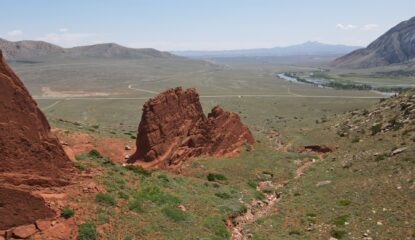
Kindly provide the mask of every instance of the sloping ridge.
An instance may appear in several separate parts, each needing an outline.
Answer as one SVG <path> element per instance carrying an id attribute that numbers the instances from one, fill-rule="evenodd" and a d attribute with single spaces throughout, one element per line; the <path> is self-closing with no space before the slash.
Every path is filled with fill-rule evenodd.
<path id="1" fill-rule="evenodd" d="M 67 183 L 70 177 L 70 173 L 72 168 L 72 164 L 64 152 L 58 140 L 51 135 L 49 124 L 42 112 L 41 112 L 23 84 L 14 72 L 5 62 L 3 55 L 0 50 L 0 166 L 0 184 L 5 183 L 15 185 L 61 185 Z"/>
<path id="2" fill-rule="evenodd" d="M 136 58 L 153 57 L 157 58 L 172 57 L 173 55 L 167 52 L 162 52 L 155 49 L 149 48 L 145 48 L 139 49 L 129 48 L 113 43 L 104 43 L 106 44 L 101 44 L 86 46 L 77 47 L 66 49 L 65 51 L 68 56 L 77 57 L 83 56 L 90 57 L 116 58 Z"/>
<path id="3" fill-rule="evenodd" d="M 107 43 L 84 46 L 69 48 L 63 48 L 46 42 L 38 41 L 24 41 L 12 42 L 0 38 L 0 50 L 2 50 L 6 59 L 12 61 L 36 61 L 46 57 L 68 57 L 77 58 L 81 57 L 102 58 L 122 58 L 131 59 L 154 58 L 175 58 L 179 57 L 169 53 L 150 48 L 144 48 L 138 49 L 125 47 L 114 43 Z"/>
<path id="4" fill-rule="evenodd" d="M 361 47 L 354 46 L 338 45 L 327 44 L 313 41 L 309 41 L 301 44 L 284 47 L 265 48 L 249 49 L 242 49 L 215 51 L 173 51 L 173 53 L 180 56 L 191 57 L 271 57 L 302 56 L 335 55 L 342 55 L 351 52 Z"/>
<path id="5" fill-rule="evenodd" d="M 64 53 L 64 48 L 45 42 L 41 41 L 23 41 L 13 42 L 5 40 L 0 38 L 0 50 L 2 50 L 5 58 L 9 60 L 28 60 L 42 57 L 47 56 L 58 55 Z"/>
<path id="6" fill-rule="evenodd" d="M 388 31 L 372 43 L 366 48 L 360 49 L 337 59 L 333 62 L 333 66 L 345 68 L 367 68 L 407 62 L 413 60 L 415 57 L 415 16 L 409 20 L 400 23 Z"/>

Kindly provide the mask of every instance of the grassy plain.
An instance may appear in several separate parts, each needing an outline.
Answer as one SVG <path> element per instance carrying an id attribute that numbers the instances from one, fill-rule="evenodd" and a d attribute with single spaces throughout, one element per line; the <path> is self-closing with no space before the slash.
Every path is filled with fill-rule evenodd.
<path id="1" fill-rule="evenodd" d="M 283 184 L 281 200 L 269 214 L 246 226 L 254 239 L 327 239 L 331 236 L 346 239 L 361 239 L 366 233 L 376 239 L 403 239 L 413 231 L 413 209 L 409 208 L 409 201 L 414 195 L 397 192 L 395 178 L 388 182 L 388 176 L 394 172 L 394 165 L 404 169 L 414 163 L 410 161 L 402 164 L 396 159 L 386 162 L 373 161 L 373 154 L 357 155 L 364 150 L 380 151 L 390 144 L 399 144 L 387 141 L 380 144 L 378 139 L 366 137 L 364 143 L 353 143 L 352 139 L 339 137 L 333 125 L 341 121 L 345 112 L 366 108 L 378 102 L 382 96 L 373 92 L 336 90 L 301 84 L 290 83 L 278 78 L 275 73 L 290 71 L 315 71 L 326 63 L 307 59 L 298 64 L 294 61 L 258 60 L 233 60 L 229 59 L 212 62 L 188 60 L 174 61 L 80 59 L 76 61 L 48 61 L 32 64 L 15 63 L 14 67 L 30 90 L 54 127 L 62 128 L 68 131 L 85 131 L 94 134 L 126 138 L 134 138 L 141 114 L 141 107 L 148 98 L 165 89 L 178 86 L 197 88 L 201 96 L 201 101 L 206 113 L 215 105 L 220 104 L 227 110 L 237 112 L 254 133 L 258 142 L 253 149 L 246 149 L 237 157 L 220 159 L 202 158 L 186 163 L 179 173 L 156 170 L 149 176 L 146 172 L 129 170 L 102 158 L 85 154 L 78 157 L 79 166 L 85 169 L 100 169 L 94 179 L 106 188 L 106 195 L 98 196 L 88 194 L 74 200 L 82 203 L 82 211 L 76 211 L 75 217 L 93 222 L 99 229 L 98 234 L 105 239 L 230 239 L 231 233 L 224 223 L 229 215 L 245 211 L 246 205 L 254 199 L 262 196 L 252 183 L 260 180 L 264 173 L 271 176 L 270 181 Z M 317 155 L 297 153 L 297 148 L 306 144 L 326 144 L 340 148 L 335 152 L 321 156 L 322 161 L 318 161 L 308 169 L 301 178 L 296 179 L 296 169 L 310 159 L 319 159 Z M 208 174 L 220 174 L 226 178 L 221 181 L 209 181 Z M 355 162 L 352 168 L 344 168 L 343 163 L 357 157 L 363 160 Z M 319 188 L 315 185 L 323 180 L 331 182 Z M 187 211 L 177 210 L 181 204 Z"/>

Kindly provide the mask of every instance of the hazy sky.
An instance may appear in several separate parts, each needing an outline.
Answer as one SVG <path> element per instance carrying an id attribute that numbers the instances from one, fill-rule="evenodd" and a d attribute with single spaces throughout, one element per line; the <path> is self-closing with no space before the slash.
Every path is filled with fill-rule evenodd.
<path id="1" fill-rule="evenodd" d="M 0 29 L 0 37 L 10 40 L 34 39 L 47 41 L 66 47 L 105 42 L 115 42 L 132 47 L 151 47 L 163 50 L 213 50 L 247 48 L 283 46 L 310 41 L 316 41 L 353 45 L 366 45 L 397 23 L 415 16 L 415 0 L 66 0 L 1 0 Z"/>

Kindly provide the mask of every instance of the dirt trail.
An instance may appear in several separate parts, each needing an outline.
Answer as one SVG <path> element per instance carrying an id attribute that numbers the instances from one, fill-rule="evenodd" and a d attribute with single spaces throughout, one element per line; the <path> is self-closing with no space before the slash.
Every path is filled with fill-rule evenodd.
<path id="1" fill-rule="evenodd" d="M 282 196 L 277 190 L 284 186 L 280 183 L 274 183 L 271 181 L 262 181 L 258 183 L 257 188 L 258 191 L 265 189 L 273 188 L 275 191 L 271 193 L 264 193 L 266 199 L 260 200 L 255 199 L 247 206 L 247 210 L 243 214 L 235 216 L 229 216 L 227 220 L 226 224 L 232 233 L 231 240 L 244 240 L 248 239 L 253 236 L 245 227 L 250 224 L 253 223 L 260 218 L 268 215 L 275 211 L 274 206 L 281 200 Z M 297 179 L 301 177 L 306 169 L 307 169 L 317 161 L 313 159 L 306 161 L 297 168 L 296 173 L 294 179 Z"/>

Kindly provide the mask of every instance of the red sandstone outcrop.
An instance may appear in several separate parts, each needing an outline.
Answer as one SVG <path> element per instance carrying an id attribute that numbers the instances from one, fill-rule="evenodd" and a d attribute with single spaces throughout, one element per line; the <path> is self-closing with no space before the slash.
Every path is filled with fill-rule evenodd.
<path id="1" fill-rule="evenodd" d="M 254 139 L 250 131 L 240 120 L 239 116 L 235 113 L 227 112 L 218 106 L 214 107 L 206 118 L 199 100 L 199 96 L 195 89 L 191 89 L 184 90 L 179 87 L 177 88 L 168 90 L 151 99 L 144 104 L 142 117 L 138 128 L 137 145 L 137 152 L 128 160 L 130 163 L 138 161 L 151 162 L 153 166 L 158 165 L 164 167 L 175 165 L 189 158 L 203 155 L 216 156 L 228 156 L 237 153 L 244 143 L 254 144 Z"/>
<path id="2" fill-rule="evenodd" d="M 11 174 L 22 176 L 26 174 L 27 178 L 21 178 L 22 182 L 27 185 L 35 185 L 50 184 L 55 185 L 64 182 L 68 179 L 68 171 L 71 167 L 71 163 L 65 154 L 57 139 L 50 134 L 50 127 L 45 117 L 20 80 L 10 67 L 6 64 L 0 51 L 0 166 L 0 183 Z M 13 176 L 13 182 L 19 185 L 19 179 Z"/>
<path id="3" fill-rule="evenodd" d="M 36 219 L 52 217 L 56 214 L 44 204 L 43 199 L 33 196 L 29 191 L 35 188 L 51 186 L 60 186 L 69 183 L 73 165 L 67 157 L 57 139 L 51 135 L 48 122 L 18 77 L 6 63 L 0 50 L 0 217 L 0 230 L 21 225 L 34 223 Z M 33 232 L 33 226 L 27 228 L 17 229 L 15 235 L 22 236 Z"/>

